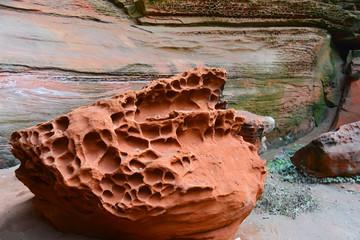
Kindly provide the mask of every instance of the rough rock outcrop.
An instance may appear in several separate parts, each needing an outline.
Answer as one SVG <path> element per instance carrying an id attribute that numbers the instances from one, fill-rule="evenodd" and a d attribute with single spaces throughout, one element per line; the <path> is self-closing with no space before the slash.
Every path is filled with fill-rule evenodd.
<path id="1" fill-rule="evenodd" d="M 236 110 L 235 113 L 237 117 L 242 117 L 246 119 L 242 126 L 238 134 L 243 137 L 245 141 L 249 142 L 255 145 L 259 153 L 261 153 L 267 150 L 266 139 L 265 135 L 270 132 L 275 128 L 275 121 L 272 117 L 266 116 L 260 116 L 247 111 L 240 110 Z"/>
<path id="2" fill-rule="evenodd" d="M 349 82 L 345 87 L 345 89 L 343 93 L 343 97 L 341 105 L 339 109 L 338 118 L 334 125 L 336 129 L 337 128 L 345 124 L 360 121 L 360 51 L 353 51 L 352 56 L 351 63 L 351 67 L 348 78 Z"/>
<path id="3" fill-rule="evenodd" d="M 35 194 L 34 204 L 59 230 L 119 239 L 230 239 L 237 229 L 239 224 L 249 215 L 263 191 L 263 183 L 266 177 L 265 161 L 260 159 L 253 144 L 246 142 L 238 134 L 246 119 L 236 116 L 234 110 L 225 110 L 225 103 L 221 98 L 221 90 L 225 82 L 225 70 L 200 68 L 166 79 L 160 79 L 139 90 L 120 93 L 109 99 L 103 99 L 87 107 L 81 107 L 53 120 L 27 129 L 14 132 L 10 140 L 13 154 L 22 162 L 15 175 Z"/>
<path id="4" fill-rule="evenodd" d="M 304 147 L 297 151 L 291 159 L 294 165 L 300 170 L 305 170 L 306 173 L 320 177 L 352 176 L 360 174 L 360 121 L 342 126 L 340 128 L 332 132 L 324 133 Z"/>
<path id="5" fill-rule="evenodd" d="M 194 24 L 225 24 L 241 26 L 313 26 L 327 29 L 331 32 L 336 33 L 339 38 L 343 41 L 351 39 L 359 42 L 360 24 L 359 5 L 358 1 L 299 0 L 262 0 L 240 1 L 235 0 L 219 1 L 208 1 L 196 0 L 192 1 L 184 0 L 159 0 L 155 1 L 147 0 L 139 0 L 135 1 L 123 0 L 111 0 L 114 2 L 122 2 L 129 14 L 140 19 L 139 21 L 144 24 L 171 24 L 175 25 Z M 142 14 L 146 17 L 139 18 Z"/>

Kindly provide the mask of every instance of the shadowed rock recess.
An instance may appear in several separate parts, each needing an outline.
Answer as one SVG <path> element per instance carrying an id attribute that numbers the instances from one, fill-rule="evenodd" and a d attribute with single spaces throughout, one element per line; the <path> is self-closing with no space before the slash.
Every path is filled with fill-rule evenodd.
<path id="1" fill-rule="evenodd" d="M 236 116 L 234 110 L 225 109 L 226 103 L 221 97 L 226 75 L 225 70 L 217 69 L 198 68 L 170 78 L 153 81 L 139 91 L 122 92 L 111 98 L 101 100 L 89 106 L 76 109 L 51 121 L 13 133 L 10 140 L 13 154 L 21 161 L 21 166 L 16 171 L 16 175 L 35 195 L 34 204 L 59 230 L 118 239 L 230 239 L 236 231 L 240 223 L 249 215 L 263 191 L 263 184 L 267 174 L 264 161 L 258 156 L 256 147 L 238 135 L 246 118 Z"/>

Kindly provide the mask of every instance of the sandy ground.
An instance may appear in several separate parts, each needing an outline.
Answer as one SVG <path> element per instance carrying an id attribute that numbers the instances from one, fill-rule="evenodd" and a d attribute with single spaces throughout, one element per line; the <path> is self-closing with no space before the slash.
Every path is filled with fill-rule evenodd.
<path id="1" fill-rule="evenodd" d="M 259 214 L 254 212 L 242 223 L 233 239 L 239 238 L 243 240 L 284 239 L 325 239 L 330 240 L 347 239 L 356 240 L 360 239 L 360 184 L 349 184 L 315 185 L 309 185 L 313 194 L 320 200 L 321 208 L 315 212 L 301 215 L 294 220 L 292 218 L 278 215 Z M 62 233 L 56 230 L 50 223 L 50 222 L 34 209 L 31 202 L 33 195 L 14 175 L 14 171 L 17 167 L 0 170 L 0 240 L 71 239 L 77 240 L 94 239 L 71 234 Z"/>

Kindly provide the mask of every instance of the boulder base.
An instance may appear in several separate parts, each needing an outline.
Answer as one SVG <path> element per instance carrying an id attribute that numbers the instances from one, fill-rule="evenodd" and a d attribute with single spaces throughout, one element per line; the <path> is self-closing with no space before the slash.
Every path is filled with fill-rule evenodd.
<path id="1" fill-rule="evenodd" d="M 237 229 L 239 224 L 249 215 L 263 191 L 263 184 L 266 177 L 265 161 L 261 160 L 254 145 L 245 141 L 239 133 L 246 118 L 236 116 L 234 111 L 225 109 L 225 103 L 221 98 L 221 90 L 225 82 L 226 71 L 219 69 L 198 68 L 167 79 L 161 79 L 152 82 L 140 90 L 120 93 L 109 99 L 103 99 L 89 106 L 76 109 L 65 115 L 48 122 L 27 129 L 14 132 L 10 140 L 13 154 L 21 161 L 21 166 L 16 171 L 16 176 L 35 194 L 34 205 L 60 230 L 115 239 L 230 239 Z"/>

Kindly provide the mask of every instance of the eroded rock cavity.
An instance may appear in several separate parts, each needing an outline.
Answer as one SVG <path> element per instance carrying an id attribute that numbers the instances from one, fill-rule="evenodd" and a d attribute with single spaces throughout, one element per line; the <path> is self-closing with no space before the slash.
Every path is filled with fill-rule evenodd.
<path id="1" fill-rule="evenodd" d="M 239 225 L 250 213 L 263 191 L 263 184 L 266 177 L 265 161 L 261 160 L 254 145 L 245 141 L 238 135 L 246 118 L 236 116 L 234 110 L 225 110 L 225 102 L 221 98 L 221 90 L 225 83 L 225 70 L 217 69 L 197 68 L 171 78 L 156 80 L 138 91 L 123 92 L 109 99 L 103 99 L 89 106 L 76 109 L 65 115 L 48 122 L 13 133 L 10 142 L 14 156 L 21 160 L 21 166 L 16 171 L 16 176 L 35 194 L 34 205 L 61 230 L 118 239 L 228 239 L 236 232 Z"/>

